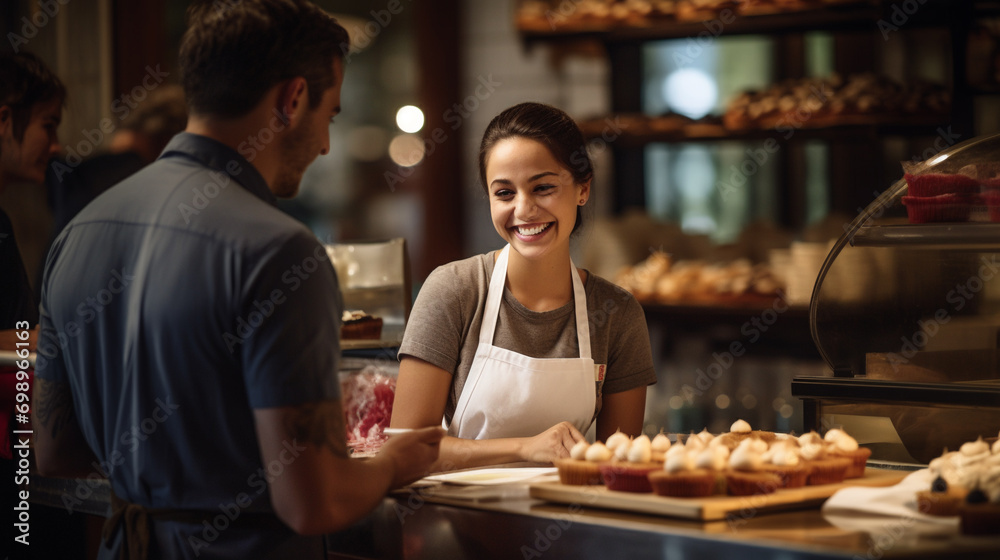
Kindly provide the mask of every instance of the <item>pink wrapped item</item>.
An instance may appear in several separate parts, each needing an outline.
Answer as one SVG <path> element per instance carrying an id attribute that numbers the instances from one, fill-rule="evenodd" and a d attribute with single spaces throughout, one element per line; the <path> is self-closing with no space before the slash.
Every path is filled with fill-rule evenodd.
<path id="1" fill-rule="evenodd" d="M 389 426 L 394 398 L 395 378 L 377 367 L 370 365 L 357 372 L 352 373 L 341 379 L 341 391 L 346 423 L 346 441 L 353 454 L 368 456 L 376 454 L 388 437 L 383 432 Z"/>

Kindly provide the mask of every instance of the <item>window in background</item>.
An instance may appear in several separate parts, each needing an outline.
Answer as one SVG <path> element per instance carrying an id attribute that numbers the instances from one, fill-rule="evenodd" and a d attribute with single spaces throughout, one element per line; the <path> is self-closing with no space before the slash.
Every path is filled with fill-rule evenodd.
<path id="1" fill-rule="evenodd" d="M 711 141 L 676 144 L 651 144 L 646 147 L 645 165 L 647 212 L 657 219 L 676 222 L 688 233 L 706 235 L 719 244 L 736 240 L 746 225 L 754 221 L 779 222 L 781 161 L 786 155 L 782 149 L 772 153 L 763 150 L 763 141 Z M 720 117 L 729 103 L 739 92 L 766 88 L 774 82 L 775 40 L 764 36 L 739 36 L 705 41 L 692 38 L 651 43 L 644 46 L 643 110 L 647 115 L 660 116 L 673 113 L 694 119 Z M 829 206 L 826 144 L 814 142 L 805 146 L 806 215 L 800 221 L 810 225 L 826 216 Z M 828 76 L 832 70 L 832 39 L 828 34 L 812 33 L 805 36 L 805 62 L 807 76 Z"/>

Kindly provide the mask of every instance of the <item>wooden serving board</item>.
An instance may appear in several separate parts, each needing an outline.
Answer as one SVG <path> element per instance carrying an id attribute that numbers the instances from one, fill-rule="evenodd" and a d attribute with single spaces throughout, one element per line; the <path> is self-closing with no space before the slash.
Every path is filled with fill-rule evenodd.
<path id="1" fill-rule="evenodd" d="M 552 482 L 532 484 L 529 488 L 531 497 L 553 502 L 595 507 L 705 521 L 726 519 L 729 514 L 742 515 L 747 512 L 756 513 L 779 510 L 808 508 L 819 505 L 840 489 L 855 486 L 889 486 L 897 483 L 910 473 L 902 471 L 867 469 L 864 477 L 848 480 L 842 483 L 811 486 L 793 489 L 783 489 L 770 494 L 762 494 L 750 496 L 714 496 L 702 498 L 679 498 L 660 496 L 653 494 L 612 491 L 603 486 L 575 486 Z"/>

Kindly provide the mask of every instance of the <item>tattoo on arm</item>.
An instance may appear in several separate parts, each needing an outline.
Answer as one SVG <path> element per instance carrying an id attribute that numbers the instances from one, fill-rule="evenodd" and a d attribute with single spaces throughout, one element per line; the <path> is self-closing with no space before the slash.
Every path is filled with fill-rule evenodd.
<path id="1" fill-rule="evenodd" d="M 286 430 L 289 436 L 301 442 L 309 443 L 321 447 L 328 447 L 336 456 L 347 457 L 345 437 L 345 421 L 340 400 L 336 399 L 304 404 L 287 413 L 284 420 Z"/>
<path id="2" fill-rule="evenodd" d="M 52 439 L 57 439 L 63 429 L 76 423 L 75 414 L 69 384 L 52 382 L 35 377 L 33 386 L 34 398 L 34 416 L 42 428 L 48 430 Z"/>

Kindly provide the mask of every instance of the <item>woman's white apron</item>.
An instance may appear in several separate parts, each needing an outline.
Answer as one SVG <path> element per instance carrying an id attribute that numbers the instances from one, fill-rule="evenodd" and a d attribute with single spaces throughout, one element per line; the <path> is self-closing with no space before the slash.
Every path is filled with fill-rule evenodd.
<path id="1" fill-rule="evenodd" d="M 533 436 L 562 421 L 569 421 L 583 433 L 588 430 L 594 416 L 596 401 L 595 368 L 591 353 L 589 325 L 584 288 L 576 267 L 571 263 L 576 325 L 580 358 L 534 358 L 492 345 L 504 290 L 510 245 L 498 256 L 490 282 L 477 351 L 448 430 L 449 435 L 467 439 L 484 439 Z"/>

